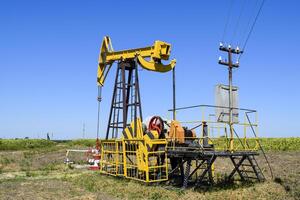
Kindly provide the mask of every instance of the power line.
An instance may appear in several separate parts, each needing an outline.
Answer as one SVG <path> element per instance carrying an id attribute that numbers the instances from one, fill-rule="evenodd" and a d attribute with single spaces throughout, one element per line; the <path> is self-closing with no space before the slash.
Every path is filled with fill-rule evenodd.
<path id="1" fill-rule="evenodd" d="M 236 25 L 234 29 L 234 31 L 232 35 L 231 42 L 230 40 L 231 44 L 233 44 L 234 41 L 233 41 L 236 35 L 237 31 L 239 27 L 240 21 L 243 14 L 244 9 L 246 4 L 246 0 L 243 0 L 243 2 L 241 6 L 240 12 L 237 20 Z"/>
<path id="2" fill-rule="evenodd" d="M 222 38 L 222 40 L 220 41 L 224 42 L 224 38 L 227 30 L 227 28 L 231 14 L 231 12 L 233 4 L 233 0 L 231 0 L 229 8 L 227 15 L 227 17 L 223 33 Z"/>
<path id="3" fill-rule="evenodd" d="M 254 27 L 261 12 L 263 6 L 265 2 L 265 0 L 263 0 L 261 4 L 258 12 L 252 25 L 250 30 L 248 34 L 244 45 L 242 49 L 244 51 L 251 35 L 253 31 Z M 242 55 L 241 53 L 240 56 L 239 55 L 238 59 L 239 61 Z"/>
<path id="4" fill-rule="evenodd" d="M 246 24 L 245 29 L 242 34 L 241 37 L 240 43 L 238 43 L 238 47 L 239 45 L 240 47 L 243 42 L 243 40 L 246 36 L 249 28 L 250 27 L 251 19 L 253 19 L 255 15 L 255 13 L 253 13 L 253 15 L 252 16 L 250 12 L 249 20 L 248 18 L 247 25 Z M 256 0 L 255 3 L 255 5 L 254 3 L 252 9 L 248 9 L 250 10 L 254 10 L 255 12 L 255 8 L 257 7 L 259 0 Z"/>

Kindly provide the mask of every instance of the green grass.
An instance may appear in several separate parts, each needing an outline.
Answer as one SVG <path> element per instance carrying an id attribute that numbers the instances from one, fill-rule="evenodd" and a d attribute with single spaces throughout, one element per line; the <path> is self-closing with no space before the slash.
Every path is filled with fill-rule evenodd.
<path id="1" fill-rule="evenodd" d="M 261 143 L 264 149 L 268 151 L 293 151 L 300 150 L 300 137 L 297 137 L 293 138 L 261 138 Z"/>
<path id="2" fill-rule="evenodd" d="M 32 150 L 47 151 L 56 150 L 60 148 L 83 147 L 90 147 L 95 146 L 95 139 L 82 139 L 66 141 L 61 142 L 57 142 L 41 139 L 0 139 L 0 150 Z M 263 147 L 266 151 L 296 151 L 300 150 L 300 137 L 293 138 L 260 138 L 261 143 Z M 216 147 L 224 147 L 224 143 L 225 139 L 219 138 L 221 139 L 212 139 Z M 247 139 L 251 147 L 255 146 L 255 139 Z M 239 143 L 236 139 L 235 142 L 237 144 Z"/>
<path id="3" fill-rule="evenodd" d="M 71 140 L 66 142 L 65 144 L 69 146 L 79 146 L 90 147 L 95 146 L 96 142 L 96 140 L 94 139 L 77 139 L 75 140 Z"/>
<path id="4" fill-rule="evenodd" d="M 52 150 L 50 149 L 56 150 L 59 148 L 72 147 L 76 146 L 87 147 L 95 146 L 95 139 L 83 139 L 64 141 L 60 142 L 47 140 L 43 139 L 0 139 L 0 151 L 2 150 L 6 151 L 7 150 L 17 150 L 15 151 L 22 150 Z"/>
<path id="5" fill-rule="evenodd" d="M 117 177 L 105 176 L 101 175 L 98 173 L 91 174 L 81 175 L 74 178 L 73 177 L 71 181 L 80 186 L 85 188 L 88 192 L 98 192 L 107 194 L 113 196 L 117 198 L 126 199 L 176 199 L 185 193 L 181 192 L 177 192 L 181 189 L 174 188 L 170 190 L 166 190 L 163 186 L 155 186 L 147 187 L 147 185 L 139 182 L 121 178 Z"/>
<path id="6" fill-rule="evenodd" d="M 35 149 L 48 148 L 52 147 L 56 145 L 56 143 L 52 141 L 39 139 L 0 139 L 0 150 L 26 150 Z"/>
<path id="7" fill-rule="evenodd" d="M 282 186 L 272 181 L 254 184 L 249 183 L 241 184 L 232 184 L 220 186 L 216 186 L 211 188 L 200 188 L 196 190 L 190 188 L 183 190 L 179 188 L 168 186 L 164 184 L 156 184 L 147 186 L 147 185 L 136 181 L 114 177 L 101 175 L 96 173 L 94 174 L 90 174 L 80 175 L 74 178 L 70 179 L 74 184 L 84 188 L 88 191 L 94 193 L 106 194 L 119 199 L 148 199 L 153 200 L 160 199 L 173 200 L 188 199 L 192 200 L 197 199 L 287 199 L 288 195 Z"/>
<path id="8" fill-rule="evenodd" d="M 170 199 L 174 200 L 185 199 L 193 200 L 194 199 L 299 199 L 300 194 L 299 181 L 299 169 L 297 163 L 297 158 L 300 148 L 300 138 L 262 138 L 261 141 L 271 159 L 270 161 L 274 167 L 275 181 L 269 180 L 263 183 L 249 184 L 242 184 L 238 183 L 225 185 L 219 184 L 212 188 L 195 190 L 192 188 L 185 190 L 163 184 L 158 185 L 154 184 L 147 185 L 140 182 L 130 180 L 116 177 L 101 175 L 97 172 L 92 172 L 65 166 L 62 159 L 58 161 L 54 155 L 60 156 L 65 153 L 62 149 L 93 146 L 95 145 L 95 139 L 66 141 L 28 140 L 24 139 L 14 140 L 1 140 L 0 147 L 0 178 L 10 173 L 17 181 L 10 184 L 11 180 L 0 179 L 0 188 L 2 186 L 0 192 L 0 196 L 5 194 L 4 198 L 9 196 L 10 192 L 19 192 L 19 194 L 33 195 L 33 199 L 37 193 L 50 193 L 45 196 L 51 199 L 58 198 L 56 192 L 63 194 L 61 198 L 64 197 L 68 200 L 69 190 L 63 190 L 65 184 L 71 188 L 77 188 L 75 192 L 91 199 L 95 199 L 105 197 L 104 199 L 120 198 L 123 199 Z M 223 172 L 215 172 L 216 183 L 221 183 L 224 177 Z M 56 190 L 52 195 L 53 186 L 48 182 L 59 184 Z M 43 191 L 39 191 L 35 183 L 43 184 Z M 47 149 L 57 149 L 57 155 Z M 43 160 L 42 164 L 36 164 L 41 162 L 41 158 Z M 250 138 L 250 142 L 254 142 L 254 140 Z M 7 152 L 1 152 L 3 150 L 7 150 Z M 27 193 L 32 190 L 36 191 Z M 8 151 L 13 150 L 17 152 Z"/>
<path id="9" fill-rule="evenodd" d="M 296 151 L 300 150 L 300 137 L 297 137 L 293 138 L 260 138 L 259 140 L 264 150 L 269 151 Z M 226 139 L 224 138 L 219 138 L 215 139 L 212 139 L 214 146 L 218 149 L 224 149 L 226 146 Z M 247 142 L 248 143 L 250 148 L 254 148 L 256 146 L 255 139 L 253 138 L 249 138 L 248 137 Z M 242 147 L 238 139 L 234 139 L 234 145 L 235 147 L 240 146 L 241 149 Z M 242 143 L 243 142 L 243 138 L 241 138 Z"/>

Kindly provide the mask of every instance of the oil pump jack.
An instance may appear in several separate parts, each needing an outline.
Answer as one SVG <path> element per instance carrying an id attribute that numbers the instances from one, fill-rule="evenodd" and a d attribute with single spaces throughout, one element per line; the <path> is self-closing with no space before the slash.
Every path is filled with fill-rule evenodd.
<path id="1" fill-rule="evenodd" d="M 165 42 L 159 41 L 155 41 L 153 45 L 146 47 L 126 50 L 118 51 L 114 51 L 112 45 L 110 38 L 107 35 L 103 40 L 99 57 L 98 74 L 97 78 L 98 86 L 102 87 L 111 68 L 113 63 L 117 62 L 117 67 L 113 92 L 109 117 L 109 120 L 106 133 L 106 139 L 113 138 L 118 138 L 119 134 L 129 125 L 129 120 L 136 122 L 138 117 L 142 122 L 142 112 L 140 91 L 138 73 L 138 66 L 150 71 L 163 73 L 171 70 L 175 67 L 176 61 L 175 59 L 168 64 L 163 64 L 161 60 L 168 60 L 171 52 L 171 45 Z M 136 130 L 134 130 L 133 137 L 137 136 Z"/>
<path id="2" fill-rule="evenodd" d="M 185 127 L 176 118 L 176 111 L 181 110 L 198 107 L 212 107 L 225 108 L 218 106 L 210 106 L 204 105 L 192 106 L 184 108 L 176 108 L 175 103 L 175 68 L 176 60 L 171 60 L 169 64 L 164 64 L 161 62 L 169 60 L 171 49 L 171 45 L 165 42 L 159 41 L 155 41 L 153 45 L 145 47 L 118 51 L 114 51 L 110 38 L 107 35 L 102 42 L 98 63 L 98 68 L 97 81 L 99 89 L 99 95 L 98 100 L 101 101 L 101 89 L 104 85 L 106 78 L 114 63 L 118 64 L 117 65 L 112 98 L 105 139 L 101 140 L 99 149 L 101 154 L 100 165 L 100 172 L 106 174 L 123 177 L 149 183 L 167 181 L 171 181 L 180 178 L 179 184 L 185 188 L 193 182 L 197 187 L 205 182 L 212 185 L 214 182 L 214 162 L 218 157 L 229 158 L 232 162 L 234 167 L 228 179 L 233 179 L 234 175 L 238 174 L 242 180 L 254 178 L 260 181 L 265 179 L 255 159 L 258 154 L 257 147 L 251 149 L 245 135 L 243 146 L 240 148 L 233 148 L 233 144 L 235 140 L 233 137 L 233 123 L 229 124 L 231 133 L 230 138 L 225 137 L 224 144 L 225 148 L 221 149 L 216 148 L 214 142 L 218 143 L 218 139 L 210 138 L 209 133 L 209 125 L 223 122 L 211 122 L 205 119 L 198 121 L 198 125 L 192 128 Z M 152 117 L 148 124 L 143 123 L 141 101 L 138 72 L 138 66 L 149 71 L 164 73 L 173 70 L 173 106 L 173 120 L 169 121 L 165 120 L 158 116 Z M 248 117 L 249 123 L 243 123 L 253 129 L 254 124 L 252 124 Z M 201 135 L 195 133 L 195 129 L 201 127 Z M 248 113 L 254 110 L 240 109 L 238 110 L 244 110 Z M 233 110 L 232 106 L 230 106 L 224 109 Z M 249 173 L 254 173 L 253 177 L 248 176 Z M 259 141 L 256 136 L 255 145 Z M 243 169 L 247 165 L 249 169 Z M 247 160 L 249 163 L 244 164 Z"/>

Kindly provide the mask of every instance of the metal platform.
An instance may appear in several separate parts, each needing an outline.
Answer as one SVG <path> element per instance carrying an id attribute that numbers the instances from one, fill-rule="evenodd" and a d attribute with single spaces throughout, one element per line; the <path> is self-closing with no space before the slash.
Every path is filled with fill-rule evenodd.
<path id="1" fill-rule="evenodd" d="M 259 167 L 255 157 L 260 154 L 256 151 L 236 151 L 232 152 L 228 151 L 216 151 L 212 149 L 202 150 L 204 149 L 191 149 L 188 148 L 184 149 L 171 149 L 167 150 L 167 154 L 169 159 L 171 160 L 172 170 L 169 174 L 170 180 L 176 174 L 181 177 L 180 185 L 181 184 L 183 188 L 186 188 L 190 182 L 194 182 L 194 186 L 207 185 L 214 185 L 214 180 L 213 176 L 214 170 L 214 163 L 217 158 L 229 158 L 233 165 L 233 169 L 225 181 L 232 181 L 235 174 L 237 173 L 242 181 L 246 181 L 255 180 L 261 181 L 266 180 L 260 168 Z M 192 176 L 196 173 L 200 173 L 200 175 L 193 179 Z M 194 165 L 191 163 L 195 163 Z"/>

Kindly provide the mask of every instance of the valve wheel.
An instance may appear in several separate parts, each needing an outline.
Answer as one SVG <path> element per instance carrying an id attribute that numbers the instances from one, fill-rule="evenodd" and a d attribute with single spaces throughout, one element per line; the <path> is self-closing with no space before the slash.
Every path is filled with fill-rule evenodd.
<path id="1" fill-rule="evenodd" d="M 154 116 L 150 119 L 148 127 L 148 130 L 152 131 L 150 130 L 154 130 L 157 131 L 159 135 L 160 135 L 164 128 L 164 126 L 162 118 L 158 116 Z"/>

